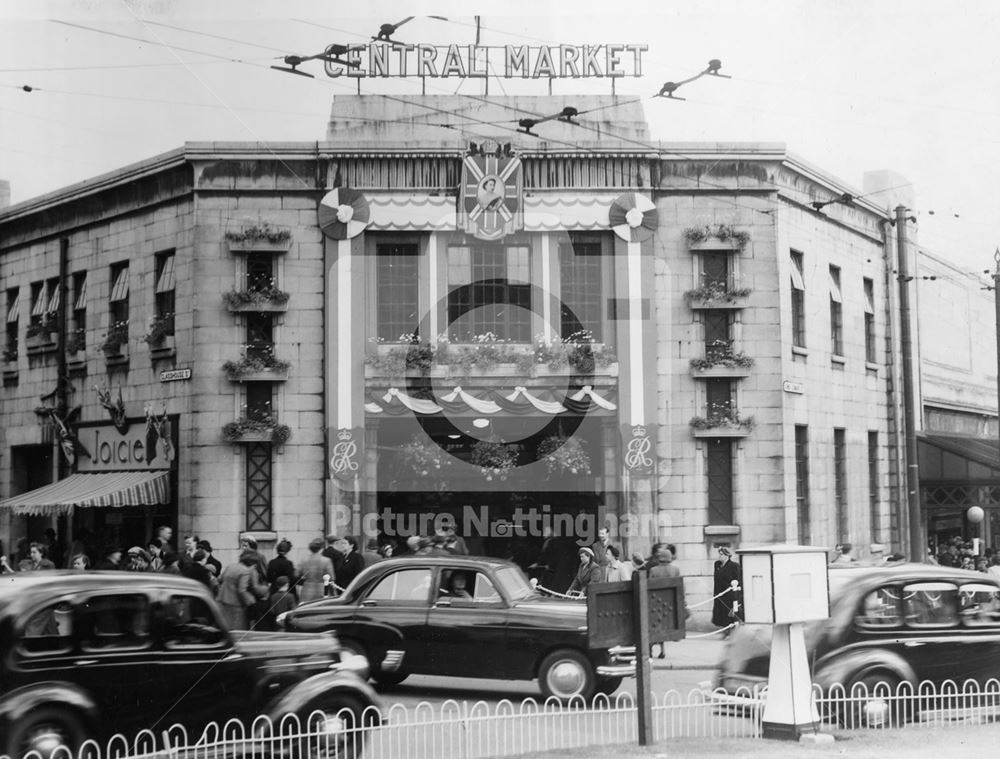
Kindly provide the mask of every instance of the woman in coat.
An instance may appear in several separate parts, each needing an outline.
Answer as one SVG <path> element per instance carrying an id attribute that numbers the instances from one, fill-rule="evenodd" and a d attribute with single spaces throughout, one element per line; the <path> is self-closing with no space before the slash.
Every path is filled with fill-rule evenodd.
<path id="1" fill-rule="evenodd" d="M 585 596 L 589 585 L 603 582 L 603 569 L 596 563 L 594 551 L 588 547 L 581 547 L 578 552 L 580 563 L 575 577 L 567 592 L 571 594 L 578 592 Z"/>
<path id="2" fill-rule="evenodd" d="M 266 592 L 266 588 L 257 586 L 256 574 L 257 552 L 250 550 L 243 550 L 238 561 L 225 567 L 220 578 L 217 600 L 224 619 L 230 630 L 248 630 L 248 610 L 253 606 L 260 594 Z"/>
<path id="3" fill-rule="evenodd" d="M 308 545 L 310 553 L 300 564 L 299 600 L 300 604 L 312 600 L 323 597 L 325 592 L 325 584 L 324 575 L 332 581 L 334 574 L 334 568 L 330 559 L 321 553 L 325 542 L 320 538 L 316 538 Z"/>
<path id="4" fill-rule="evenodd" d="M 718 627 L 727 627 L 734 622 L 742 619 L 742 591 L 733 591 L 731 583 L 735 581 L 741 585 L 741 566 L 733 560 L 730 549 L 724 546 L 719 548 L 719 559 L 714 564 L 714 577 L 713 594 L 715 598 L 713 605 L 712 624 Z M 736 608 L 736 602 L 739 602 L 739 609 Z"/>

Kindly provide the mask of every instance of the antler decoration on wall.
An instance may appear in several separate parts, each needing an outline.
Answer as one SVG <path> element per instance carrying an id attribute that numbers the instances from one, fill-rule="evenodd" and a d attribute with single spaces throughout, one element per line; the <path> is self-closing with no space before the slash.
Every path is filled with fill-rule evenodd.
<path id="1" fill-rule="evenodd" d="M 146 437 L 145 442 L 146 462 L 151 464 L 157 455 L 157 441 L 159 441 L 165 459 L 168 464 L 174 460 L 174 452 L 171 441 L 171 428 L 164 404 L 161 415 L 159 419 L 155 414 L 151 403 L 147 403 L 144 407 L 146 418 Z"/>
<path id="2" fill-rule="evenodd" d="M 99 400 L 103 408 L 108 411 L 112 422 L 116 430 L 123 435 L 126 434 L 130 426 L 126 417 L 126 412 L 120 387 L 117 400 L 113 402 L 111 398 L 110 388 L 95 385 L 94 388 L 98 395 Z"/>

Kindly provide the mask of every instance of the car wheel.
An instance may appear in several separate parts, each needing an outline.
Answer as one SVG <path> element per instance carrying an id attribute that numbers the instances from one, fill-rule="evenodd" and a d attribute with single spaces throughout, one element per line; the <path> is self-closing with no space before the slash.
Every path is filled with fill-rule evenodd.
<path id="1" fill-rule="evenodd" d="M 65 746 L 74 754 L 85 739 L 85 729 L 78 716 L 66 709 L 58 707 L 43 707 L 33 710 L 27 715 L 10 726 L 11 730 L 7 743 L 6 753 L 13 757 L 20 757 L 30 752 L 37 752 L 33 755 L 44 759 L 53 756 L 59 746 Z"/>
<path id="2" fill-rule="evenodd" d="M 320 758 L 355 759 L 362 755 L 369 728 L 377 723 L 371 711 L 365 712 L 365 705 L 354 696 L 344 693 L 333 693 L 321 700 L 315 702 L 298 714 L 303 728 L 299 744 L 299 757 L 303 759 L 316 757 Z"/>
<path id="3" fill-rule="evenodd" d="M 882 728 L 900 726 L 905 722 L 905 707 L 894 699 L 898 686 L 901 682 L 900 678 L 890 672 L 872 672 L 853 680 L 847 690 L 848 706 L 844 714 L 847 728 Z"/>
<path id="4" fill-rule="evenodd" d="M 544 697 L 554 697 L 564 701 L 578 696 L 588 701 L 593 695 L 595 690 L 595 676 L 591 663 L 579 652 L 567 649 L 562 649 L 549 654 L 542 662 L 539 668 L 539 683 Z"/>
<path id="5" fill-rule="evenodd" d="M 615 692 L 620 686 L 623 679 L 622 677 L 597 677 L 595 687 L 595 693 L 604 694 L 609 696 Z"/>

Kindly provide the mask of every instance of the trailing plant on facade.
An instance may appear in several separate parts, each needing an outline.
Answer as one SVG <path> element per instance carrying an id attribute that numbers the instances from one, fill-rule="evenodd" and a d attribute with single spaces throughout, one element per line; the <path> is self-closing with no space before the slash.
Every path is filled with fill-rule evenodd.
<path id="1" fill-rule="evenodd" d="M 491 481 L 495 478 L 505 480 L 511 471 L 515 468 L 517 460 L 517 446 L 497 440 L 478 441 L 472 448 L 471 463 L 479 468 L 487 481 Z"/>
<path id="2" fill-rule="evenodd" d="M 240 290 L 235 289 L 225 292 L 222 296 L 227 307 L 236 309 L 251 306 L 276 305 L 284 305 L 290 299 L 290 294 L 279 289 L 273 283 L 264 287 L 256 287 Z"/>
<path id="3" fill-rule="evenodd" d="M 249 418 L 242 415 L 240 418 L 223 426 L 223 437 L 228 442 L 240 442 L 247 434 L 262 433 L 269 433 L 271 442 L 278 445 L 287 442 L 291 436 L 291 431 L 288 425 L 280 424 L 273 418 L 269 416 L 259 418 Z"/>
<path id="4" fill-rule="evenodd" d="M 751 239 L 748 232 L 736 230 L 734 226 L 725 224 L 716 225 L 706 225 L 699 227 L 691 227 L 684 230 L 684 238 L 690 246 L 714 238 L 724 242 L 735 241 L 742 252 Z"/>
<path id="5" fill-rule="evenodd" d="M 113 352 L 119 350 L 121 346 L 126 345 L 128 341 L 129 320 L 120 320 L 113 323 L 105 334 L 101 345 L 101 349 L 106 352 Z"/>
<path id="6" fill-rule="evenodd" d="M 697 288 L 685 292 L 684 297 L 690 301 L 721 301 L 732 302 L 739 298 L 746 297 L 752 292 L 751 288 L 736 288 L 719 281 L 710 281 Z"/>
<path id="7" fill-rule="evenodd" d="M 708 411 L 707 416 L 694 416 L 688 424 L 695 430 L 703 430 L 721 428 L 739 428 L 750 432 L 755 424 L 753 416 L 741 417 L 737 409 L 721 404 L 714 404 Z"/>
<path id="8" fill-rule="evenodd" d="M 277 359 L 273 353 L 273 346 L 245 346 L 245 352 L 243 357 L 237 361 L 228 360 L 223 363 L 223 371 L 231 378 L 237 378 L 249 374 L 253 374 L 269 370 L 280 372 L 288 370 L 290 366 L 289 362 Z"/>
<path id="9" fill-rule="evenodd" d="M 18 357 L 18 350 L 13 347 L 8 347 L 3 350 L 3 359 L 7 362 L 15 362 Z"/>
<path id="10" fill-rule="evenodd" d="M 77 353 L 85 350 L 86 344 L 86 329 L 78 328 L 69 332 L 67 336 L 66 348 L 66 352 L 70 354 Z"/>
<path id="11" fill-rule="evenodd" d="M 161 344 L 166 337 L 173 334 L 174 326 L 174 314 L 171 312 L 166 312 L 153 317 L 150 321 L 148 330 L 143 339 L 146 343 L 152 346 Z"/>
<path id="12" fill-rule="evenodd" d="M 423 436 L 415 434 L 410 440 L 400 446 L 400 460 L 417 475 L 423 477 L 439 475 L 442 470 L 451 466 L 451 456 L 433 441 Z"/>
<path id="13" fill-rule="evenodd" d="M 291 239 L 291 233 L 289 229 L 276 227 L 267 221 L 250 222 L 237 230 L 227 230 L 224 237 L 228 242 L 241 243 L 254 243 L 259 242 L 278 243 L 285 242 Z"/>
<path id="14" fill-rule="evenodd" d="M 48 338 L 55 332 L 56 327 L 53 319 L 46 315 L 45 317 L 37 321 L 33 321 L 29 322 L 26 328 L 26 337 L 31 338 L 35 337 Z"/>
<path id="15" fill-rule="evenodd" d="M 591 462 L 589 456 L 578 439 L 574 437 L 567 437 L 560 435 L 551 435 L 542 440 L 538 447 L 538 456 L 545 464 L 550 473 L 566 473 L 574 475 L 591 475 Z"/>
<path id="16" fill-rule="evenodd" d="M 751 368 L 754 364 L 754 359 L 743 352 L 733 352 L 729 341 L 721 340 L 716 340 L 706 346 L 706 356 L 702 358 L 694 358 L 690 360 L 690 365 L 697 370 L 705 370 L 718 366 L 722 366 L 730 368 Z"/>

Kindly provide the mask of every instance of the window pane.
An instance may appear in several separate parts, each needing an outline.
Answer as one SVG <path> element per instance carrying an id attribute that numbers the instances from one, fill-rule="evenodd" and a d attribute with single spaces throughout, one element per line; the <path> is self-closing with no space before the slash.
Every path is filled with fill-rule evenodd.
<path id="1" fill-rule="evenodd" d="M 387 341 L 396 341 L 406 334 L 417 334 L 419 330 L 418 305 L 418 250 L 416 245 L 378 245 L 376 251 L 376 305 L 377 337 Z"/>
<path id="2" fill-rule="evenodd" d="M 272 447 L 270 443 L 259 442 L 246 447 L 247 454 L 246 467 L 246 530 L 272 530 Z"/>
<path id="3" fill-rule="evenodd" d="M 601 243 L 596 241 L 591 242 L 574 241 L 560 246 L 559 253 L 561 288 L 561 335 L 564 340 L 580 330 L 589 331 L 597 342 L 603 341 L 602 316 L 602 304 L 604 300 L 604 285 L 602 273 Z"/>
<path id="4" fill-rule="evenodd" d="M 158 261 L 159 269 L 159 273 L 155 290 L 156 293 L 163 293 L 175 290 L 174 259 L 174 254 L 168 254 L 160 257 Z"/>
<path id="5" fill-rule="evenodd" d="M 531 285 L 511 282 L 508 276 L 509 250 L 503 246 L 485 246 L 470 247 L 471 284 L 463 287 L 453 287 L 448 294 L 448 320 L 451 325 L 451 337 L 457 341 L 469 341 L 480 335 L 492 333 L 499 339 L 520 342 L 531 342 Z M 521 272 L 529 271 L 530 259 L 527 247 L 513 255 L 513 260 Z M 463 248 L 450 248 L 450 270 L 453 251 L 455 262 L 461 262 Z"/>
<path id="6" fill-rule="evenodd" d="M 706 453 L 709 521 L 709 525 L 730 525 L 734 523 L 733 510 L 733 484 L 732 445 L 730 440 L 718 439 L 720 440 L 709 440 Z"/>
<path id="7" fill-rule="evenodd" d="M 129 294 L 129 268 L 125 267 L 118 271 L 114 279 L 114 284 L 110 300 L 110 302 L 115 302 L 122 301 L 128 298 Z"/>
<path id="8" fill-rule="evenodd" d="M 431 569 L 413 569 L 393 572 L 381 580 L 372 590 L 366 598 L 370 600 L 427 602 L 431 583 Z"/>
<path id="9" fill-rule="evenodd" d="M 8 291 L 7 299 L 8 303 L 8 308 L 6 320 L 8 324 L 17 322 L 19 318 L 20 294 L 19 290 L 12 289 Z"/>

